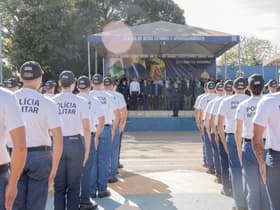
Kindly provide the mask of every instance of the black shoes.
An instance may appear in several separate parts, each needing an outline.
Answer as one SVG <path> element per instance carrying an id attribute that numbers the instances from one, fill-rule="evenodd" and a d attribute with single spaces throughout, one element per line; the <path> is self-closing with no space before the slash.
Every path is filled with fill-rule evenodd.
<path id="1" fill-rule="evenodd" d="M 111 196 L 111 192 L 108 190 L 104 192 L 98 192 L 98 198 L 102 198 Z"/>
<path id="2" fill-rule="evenodd" d="M 91 192 L 90 197 L 94 199 L 97 197 L 96 194 L 97 193 L 92 193 Z"/>
<path id="3" fill-rule="evenodd" d="M 96 198 L 100 198 L 109 197 L 111 194 L 112 193 L 108 190 L 104 192 L 98 192 L 98 196 L 96 193 L 92 193 L 91 192 L 90 197 L 94 199 Z"/>
<path id="4" fill-rule="evenodd" d="M 119 164 L 118 167 L 119 168 L 123 168 L 124 167 L 123 164 Z"/>
<path id="5" fill-rule="evenodd" d="M 116 178 L 112 178 L 107 181 L 110 183 L 114 183 L 118 182 L 118 179 L 115 177 Z"/>
<path id="6" fill-rule="evenodd" d="M 80 203 L 80 210 L 92 210 L 97 209 L 98 205 L 96 204 L 94 204 L 90 202 L 91 203 Z"/>
<path id="7" fill-rule="evenodd" d="M 206 173 L 214 175 L 212 174 L 215 174 L 215 171 L 207 170 Z"/>
<path id="8" fill-rule="evenodd" d="M 221 178 L 218 178 L 218 176 L 215 180 L 214 179 L 215 183 L 221 184 L 222 182 L 221 183 Z"/>

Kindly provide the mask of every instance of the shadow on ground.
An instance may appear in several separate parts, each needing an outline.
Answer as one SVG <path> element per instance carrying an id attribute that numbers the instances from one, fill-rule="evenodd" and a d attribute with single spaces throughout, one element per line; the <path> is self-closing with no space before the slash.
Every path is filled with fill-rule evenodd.
<path id="1" fill-rule="evenodd" d="M 132 205 L 136 206 L 140 209 L 147 210 L 177 210 L 172 201 L 170 201 L 171 196 L 171 192 L 166 184 L 150 178 L 134 173 L 123 170 L 120 171 L 119 177 L 120 181 L 114 184 L 110 184 L 110 188 L 114 190 L 118 194 L 114 197 L 114 193 L 112 197 L 103 199 L 97 199 L 96 202 L 102 207 L 107 210 L 122 209 L 121 206 L 128 203 Z M 119 197 L 116 202 L 115 199 Z"/>

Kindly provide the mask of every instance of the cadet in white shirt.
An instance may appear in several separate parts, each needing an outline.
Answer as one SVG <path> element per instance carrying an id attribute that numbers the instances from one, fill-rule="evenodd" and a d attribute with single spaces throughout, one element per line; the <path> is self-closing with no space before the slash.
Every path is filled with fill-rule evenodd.
<path id="1" fill-rule="evenodd" d="M 59 114 L 62 121 L 63 145 L 63 151 L 57 174 L 55 179 L 54 190 L 55 190 L 54 197 L 54 210 L 62 210 L 66 209 L 70 210 L 78 210 L 80 201 L 80 183 L 83 168 L 88 158 L 89 153 L 90 139 L 89 107 L 87 102 L 84 98 L 77 96 L 72 93 L 75 87 L 76 80 L 72 71 L 62 71 L 59 76 L 59 85 L 63 91 L 52 99 L 57 103 Z"/>
<path id="2" fill-rule="evenodd" d="M 216 97 L 215 90 L 215 82 L 211 81 L 210 80 L 207 84 L 208 94 L 201 98 L 199 103 L 198 106 L 198 121 L 200 125 L 201 128 L 203 128 L 204 135 L 204 139 L 206 155 L 207 169 L 208 167 L 207 173 L 211 174 L 215 174 L 214 162 L 213 157 L 212 147 L 205 128 L 204 120 L 206 115 L 205 110 L 208 103 Z"/>
<path id="3" fill-rule="evenodd" d="M 105 119 L 104 128 L 100 136 L 97 151 L 97 160 L 98 160 L 96 168 L 94 166 L 91 187 L 91 197 L 94 198 L 96 197 L 98 191 L 98 197 L 101 198 L 107 197 L 111 195 L 110 191 L 107 188 L 108 180 L 109 164 L 109 160 L 111 152 L 111 143 L 115 135 L 115 131 L 118 125 L 119 121 L 119 113 L 118 108 L 114 102 L 114 99 L 112 95 L 111 96 L 104 91 L 103 83 L 103 79 L 101 75 L 95 74 L 92 78 L 93 87 L 93 91 L 91 91 L 90 95 L 97 98 L 100 102 L 104 108 L 105 112 Z"/>
<path id="4" fill-rule="evenodd" d="M 122 107 L 120 110 L 120 123 L 119 128 L 120 136 L 120 140 L 118 152 L 118 168 L 123 168 L 123 166 L 120 162 L 120 153 L 121 149 L 122 137 L 126 124 L 128 111 L 127 110 L 127 106 L 125 98 L 123 94 L 117 91 L 116 92 L 117 86 L 117 85 L 115 82 L 114 85 L 113 89 L 118 97 L 119 97 L 120 101 L 121 101 Z"/>
<path id="5" fill-rule="evenodd" d="M 254 74 L 249 77 L 248 83 L 249 85 L 249 89 L 251 93 L 251 97 L 242 102 L 238 105 L 235 117 L 236 121 L 236 133 L 235 131 L 237 148 L 240 162 L 243 167 L 243 171 L 248 194 L 247 198 L 248 210 L 269 210 L 270 208 L 268 196 L 266 188 L 262 180 L 259 172 L 258 163 L 253 150 L 251 142 L 253 135 L 253 124 L 252 120 L 255 114 L 257 104 L 261 98 L 262 93 L 264 86 L 264 80 L 262 76 L 258 74 Z M 243 149 L 242 146 L 242 139 L 243 141 Z"/>
<path id="6" fill-rule="evenodd" d="M 214 164 L 215 168 L 216 176 L 216 180 L 214 180 L 218 183 L 221 183 L 221 169 L 219 155 L 218 146 L 219 148 L 219 139 L 215 137 L 217 137 L 216 127 L 211 126 L 211 110 L 212 112 L 214 106 L 217 102 L 218 100 L 219 102 L 224 95 L 224 86 L 223 82 L 218 82 L 216 85 L 216 90 L 217 96 L 207 104 L 205 112 L 206 112 L 205 119 L 205 125 L 206 131 L 212 147 Z"/>
<path id="7" fill-rule="evenodd" d="M 18 85 L 18 81 L 14 78 L 9 78 L 8 80 L 4 81 L 5 87 L 9 90 L 13 92 L 17 91 L 19 89 Z"/>
<path id="8" fill-rule="evenodd" d="M 99 137 L 104 127 L 105 116 L 105 112 L 100 102 L 97 98 L 90 96 L 91 80 L 86 76 L 80 76 L 77 82 L 77 87 L 80 93 L 77 95 L 86 99 L 88 103 L 90 111 L 91 139 L 89 157 L 87 162 L 83 170 L 82 178 L 81 183 L 81 193 L 80 210 L 96 209 L 97 205 L 92 203 L 90 200 L 90 187 L 89 183 L 91 182 L 93 168 L 95 167 L 94 171 L 96 171 L 97 161 L 97 151 L 96 153 L 98 147 Z"/>
<path id="9" fill-rule="evenodd" d="M 44 95 L 49 97 L 52 98 L 55 96 L 55 92 L 56 82 L 52 80 L 48 80 L 45 84 L 46 93 Z"/>
<path id="10" fill-rule="evenodd" d="M 36 210 L 45 208 L 48 192 L 48 187 L 52 187 L 54 178 L 56 174 L 62 151 L 62 140 L 61 123 L 58 114 L 58 110 L 55 103 L 38 92 L 42 80 L 43 72 L 39 63 L 32 61 L 30 61 L 23 64 L 20 69 L 20 77 L 23 83 L 23 88 L 17 91 L 16 94 L 26 126 L 26 132 L 27 158 L 26 163 L 18 184 L 18 194 L 14 204 L 14 210 L 23 209 L 32 209 Z M 51 151 L 51 142 L 49 134 L 51 130 L 53 137 L 53 151 Z"/>
<path id="11" fill-rule="evenodd" d="M 228 98 L 224 99 L 220 105 L 218 113 L 219 117 L 218 118 L 218 127 L 222 143 L 228 155 L 229 165 L 231 173 L 232 181 L 233 196 L 235 203 L 237 209 L 246 209 L 247 207 L 245 195 L 243 190 L 242 173 L 242 168 L 238 156 L 235 138 L 235 121 L 234 119 L 236 110 L 239 103 L 247 99 L 249 96 L 245 95 L 245 91 L 247 87 L 247 83 L 246 79 L 240 77 L 234 80 L 234 89 L 236 93 L 235 95 L 227 97 Z"/>
<path id="12" fill-rule="evenodd" d="M 0 103 L 0 164 L 0 209 L 12 210 L 13 203 L 17 193 L 17 184 L 23 169 L 25 163 L 26 157 L 26 147 L 25 128 L 20 108 L 15 97 L 11 92 L 4 89 L 0 87 L 0 99 L 3 103 Z M 6 148 L 6 134 L 10 135 L 12 140 L 13 148 L 11 159 L 10 158 Z M 10 173 L 9 170 L 9 161 L 10 163 Z"/>
<path id="13" fill-rule="evenodd" d="M 111 155 L 109 169 L 109 177 L 108 181 L 109 183 L 113 183 L 118 181 L 117 177 L 118 163 L 118 158 L 120 143 L 120 131 L 121 127 L 120 126 L 120 121 L 115 131 L 115 136 L 112 142 L 111 149 Z M 126 109 L 126 104 L 125 102 L 116 91 L 113 90 L 113 86 L 114 82 L 112 78 L 108 77 L 105 77 L 103 81 L 106 92 L 112 95 L 113 95 L 115 103 L 118 108 L 119 115 L 123 117 L 125 115 L 121 115 L 122 110 L 125 109 Z M 122 121 L 124 120 L 123 118 Z"/>
<path id="14" fill-rule="evenodd" d="M 259 166 L 260 173 L 262 177 L 263 182 L 266 183 L 268 192 L 270 198 L 271 204 L 271 209 L 276 210 L 280 209 L 280 203 L 279 194 L 280 184 L 279 180 L 280 174 L 280 131 L 279 127 L 280 111 L 280 93 L 276 93 L 269 96 L 263 97 L 259 102 L 257 106 L 256 113 L 253 119 L 253 145 L 256 156 Z M 264 155 L 263 134 L 266 129 L 267 135 L 265 145 L 265 149 L 267 149 L 267 154 L 265 159 Z"/>
<path id="15" fill-rule="evenodd" d="M 223 100 L 232 95 L 233 93 L 233 81 L 231 80 L 227 80 L 224 84 L 224 91 L 226 95 L 218 98 L 215 102 L 212 108 L 211 113 L 211 118 L 210 123 L 212 130 L 213 131 L 214 131 L 216 143 L 218 140 L 219 150 L 219 156 L 221 168 L 221 179 L 223 187 L 221 193 L 225 195 L 230 196 L 232 195 L 232 188 L 229 176 L 229 171 L 228 156 L 221 141 L 220 136 L 218 132 L 218 111 L 219 107 Z"/>
<path id="16" fill-rule="evenodd" d="M 203 166 L 207 168 L 206 153 L 206 151 L 204 139 L 204 134 L 203 130 L 200 126 L 199 120 L 198 117 L 198 105 L 202 97 L 203 97 L 208 94 L 207 85 L 207 83 L 205 83 L 204 86 L 204 93 L 198 96 L 195 102 L 194 107 L 194 115 L 197 127 L 200 132 L 202 141 L 203 157 Z"/>

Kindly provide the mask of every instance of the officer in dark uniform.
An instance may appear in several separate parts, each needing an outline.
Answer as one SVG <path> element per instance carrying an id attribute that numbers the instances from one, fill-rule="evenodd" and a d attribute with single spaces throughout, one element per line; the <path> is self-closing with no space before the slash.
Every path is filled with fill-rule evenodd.
<path id="1" fill-rule="evenodd" d="M 171 97 L 172 99 L 172 105 L 173 115 L 171 116 L 175 117 L 178 117 L 179 108 L 180 104 L 180 99 L 181 93 L 178 87 L 178 86 L 177 82 L 174 82 L 171 96 L 173 97 Z"/>

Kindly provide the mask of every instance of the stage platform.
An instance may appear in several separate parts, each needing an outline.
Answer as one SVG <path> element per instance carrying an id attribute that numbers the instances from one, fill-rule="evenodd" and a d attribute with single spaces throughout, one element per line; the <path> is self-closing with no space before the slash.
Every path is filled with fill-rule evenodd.
<path id="1" fill-rule="evenodd" d="M 172 117 L 172 111 L 170 110 L 163 110 L 159 111 L 129 111 L 128 113 L 128 117 L 125 131 L 192 131 L 197 130 L 193 111 L 179 111 L 179 116 L 177 117 Z"/>

